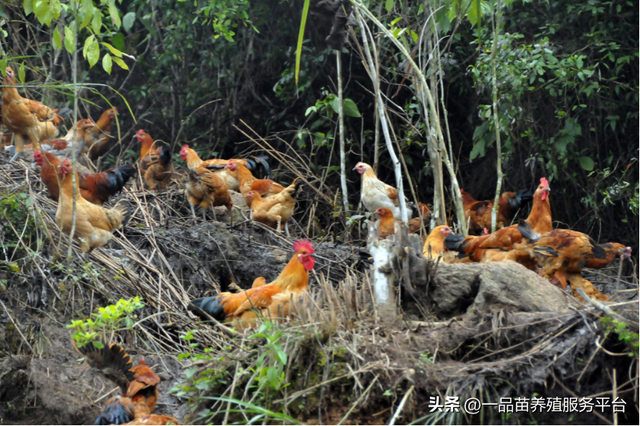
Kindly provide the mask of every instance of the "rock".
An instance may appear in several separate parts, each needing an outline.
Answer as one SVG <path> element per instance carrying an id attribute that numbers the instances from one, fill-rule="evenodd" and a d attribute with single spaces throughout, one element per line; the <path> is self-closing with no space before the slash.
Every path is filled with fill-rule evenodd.
<path id="1" fill-rule="evenodd" d="M 432 279 L 428 295 L 438 316 L 445 317 L 463 314 L 481 314 L 501 311 L 516 312 L 563 312 L 569 310 L 569 306 L 576 303 L 560 289 L 521 265 L 513 262 L 494 262 L 496 263 L 439 264 Z"/>

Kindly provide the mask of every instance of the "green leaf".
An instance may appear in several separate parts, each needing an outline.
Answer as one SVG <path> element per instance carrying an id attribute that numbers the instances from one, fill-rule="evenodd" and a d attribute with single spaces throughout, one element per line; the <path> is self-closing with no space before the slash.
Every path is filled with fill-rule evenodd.
<path id="1" fill-rule="evenodd" d="M 122 68 L 122 69 L 129 70 L 129 68 L 125 62 L 120 58 L 113 56 L 111 58 L 113 62 L 114 62 Z"/>
<path id="2" fill-rule="evenodd" d="M 310 0 L 305 0 L 302 13 L 301 21 L 296 50 L 295 76 L 296 87 L 297 87 L 299 78 L 300 62 L 301 61 L 302 47 L 304 35 L 309 8 Z"/>
<path id="3" fill-rule="evenodd" d="M 97 349 L 101 349 L 104 348 L 104 344 L 102 342 L 98 341 L 93 341 L 92 343 Z"/>
<path id="4" fill-rule="evenodd" d="M 120 58 L 121 56 L 122 58 L 122 52 L 114 47 L 110 44 L 105 42 L 101 42 L 101 44 L 105 46 L 109 49 L 112 54 Z"/>
<path id="5" fill-rule="evenodd" d="M 86 39 L 83 50 L 83 55 L 88 61 L 91 68 L 98 62 L 100 53 L 99 50 L 99 46 L 96 40 L 94 35 L 92 35 Z"/>
<path id="6" fill-rule="evenodd" d="M 65 32 L 64 45 L 67 51 L 72 54 L 75 50 L 75 43 L 74 34 L 72 30 L 69 26 L 65 26 L 64 31 Z"/>
<path id="7" fill-rule="evenodd" d="M 19 68 L 18 74 L 18 78 L 20 82 L 24 84 L 25 80 L 26 73 L 24 67 L 24 63 L 22 63 Z"/>
<path id="8" fill-rule="evenodd" d="M 345 115 L 352 117 L 360 118 L 362 116 L 361 115 L 354 101 L 349 98 L 345 98 L 343 106 Z"/>
<path id="9" fill-rule="evenodd" d="M 385 8 L 387 12 L 391 12 L 392 9 L 393 11 L 395 0 L 386 0 L 385 3 Z"/>
<path id="10" fill-rule="evenodd" d="M 125 31 L 129 32 L 131 28 L 135 22 L 136 15 L 135 12 L 129 12 L 124 16 L 122 20 L 123 24 L 123 27 Z"/>
<path id="11" fill-rule="evenodd" d="M 109 0 L 109 11 L 112 21 L 113 24 L 118 28 L 120 28 L 122 24 L 121 20 L 119 16 L 119 12 L 115 4 L 115 0 Z"/>
<path id="12" fill-rule="evenodd" d="M 110 39 L 111 44 L 117 49 L 121 52 L 124 48 L 124 43 L 125 41 L 124 36 L 122 33 L 118 33 Z"/>
<path id="13" fill-rule="evenodd" d="M 91 26 L 94 32 L 98 35 L 100 35 L 101 31 L 102 23 L 102 15 L 99 11 L 93 15 Z"/>
<path id="14" fill-rule="evenodd" d="M 112 66 L 113 61 L 112 61 L 111 57 L 108 53 L 104 55 L 102 62 L 103 69 L 109 74 L 111 74 Z"/>
<path id="15" fill-rule="evenodd" d="M 477 157 L 484 157 L 485 155 L 486 142 L 484 139 L 480 139 L 474 146 L 470 154 L 470 156 L 469 160 L 472 161 Z"/>
<path id="16" fill-rule="evenodd" d="M 33 1 L 31 0 L 24 0 L 23 5 L 23 7 L 25 11 L 25 15 L 27 16 L 31 14 L 33 10 Z"/>
<path id="17" fill-rule="evenodd" d="M 592 171 L 594 168 L 594 161 L 589 157 L 584 156 L 579 158 L 579 161 L 582 168 L 586 171 Z"/>
<path id="18" fill-rule="evenodd" d="M 53 38 L 54 46 L 56 46 L 56 48 L 61 49 L 63 48 L 62 40 L 62 36 L 60 30 L 60 26 L 56 26 L 56 27 L 53 34 Z"/>

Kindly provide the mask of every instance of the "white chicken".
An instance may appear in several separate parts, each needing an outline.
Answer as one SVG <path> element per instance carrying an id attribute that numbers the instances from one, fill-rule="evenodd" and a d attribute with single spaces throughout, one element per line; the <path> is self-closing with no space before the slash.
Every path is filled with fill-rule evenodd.
<path id="1" fill-rule="evenodd" d="M 375 174 L 371 166 L 362 162 L 356 164 L 353 170 L 357 170 L 362 176 L 361 197 L 361 202 L 369 212 L 375 212 L 380 208 L 387 208 L 392 212 L 395 219 L 402 220 L 399 206 L 398 193 L 397 189 L 379 180 Z"/>

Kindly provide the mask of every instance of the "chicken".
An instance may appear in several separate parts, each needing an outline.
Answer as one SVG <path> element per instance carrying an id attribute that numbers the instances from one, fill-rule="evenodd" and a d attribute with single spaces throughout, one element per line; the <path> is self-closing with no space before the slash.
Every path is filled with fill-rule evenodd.
<path id="1" fill-rule="evenodd" d="M 275 181 L 268 179 L 256 179 L 251 172 L 245 165 L 238 161 L 233 159 L 228 160 L 226 168 L 235 174 L 238 184 L 240 192 L 246 197 L 246 194 L 250 191 L 256 192 L 265 197 L 280 193 L 286 188 Z"/>
<path id="2" fill-rule="evenodd" d="M 462 196 L 463 206 L 465 213 L 466 220 L 469 221 L 469 232 L 476 235 L 482 233 L 484 228 L 491 229 L 491 214 L 494 204 L 494 200 L 480 201 L 476 201 L 472 196 L 462 189 L 460 189 Z M 498 229 L 510 224 L 519 210 L 533 199 L 531 192 L 527 190 L 521 190 L 517 192 L 505 192 L 499 197 L 496 224 Z"/>
<path id="3" fill-rule="evenodd" d="M 86 253 L 95 248 L 105 245 L 113 236 L 112 232 L 125 226 L 131 217 L 133 209 L 130 203 L 125 200 L 120 200 L 113 209 L 107 209 L 93 204 L 84 199 L 79 189 L 80 178 L 76 176 L 76 223 L 74 237 L 79 243 L 82 251 Z M 73 203 L 72 164 L 65 159 L 59 167 L 62 176 L 58 207 L 56 214 L 56 219 L 65 233 L 69 235 L 72 229 L 73 217 Z"/>
<path id="4" fill-rule="evenodd" d="M 79 186 L 81 195 L 88 201 L 98 205 L 102 205 L 112 196 L 121 191 L 129 179 L 134 173 L 134 168 L 130 165 L 124 165 L 114 169 L 110 169 L 105 172 L 91 174 L 79 173 Z M 57 201 L 59 196 L 59 177 L 56 169 L 61 163 L 58 157 L 48 152 L 43 152 L 37 149 L 34 153 L 34 159 L 41 168 L 40 174 L 43 182 L 48 191 L 50 198 Z"/>
<path id="5" fill-rule="evenodd" d="M 152 414 L 155 409 L 159 396 L 158 387 L 161 379 L 148 365 L 143 356 L 137 366 L 133 367 L 130 355 L 125 352 L 124 348 L 114 342 L 109 345 L 100 340 L 101 349 L 92 344 L 87 344 L 79 348 L 73 343 L 91 367 L 102 372 L 106 377 L 120 387 L 121 395 L 112 398 L 106 402 L 104 409 L 94 424 L 102 425 L 117 424 L 171 424 L 178 424 L 177 420 L 172 417 Z"/>
<path id="6" fill-rule="evenodd" d="M 376 215 L 380 216 L 378 234 L 379 239 L 386 239 L 388 235 L 395 234 L 395 223 L 396 221 L 391 211 L 387 208 L 381 207 L 376 210 L 375 213 Z"/>
<path id="7" fill-rule="evenodd" d="M 40 149 L 40 141 L 48 139 L 55 138 L 59 132 L 56 126 L 64 122 L 63 118 L 50 108 L 39 102 L 24 98 L 19 94 L 17 88 L 13 87 L 9 87 L 6 85 L 16 85 L 16 81 L 13 70 L 9 67 L 6 70 L 5 82 L 2 91 L 2 106 L 1 110 L 2 118 L 2 123 L 7 127 L 9 131 L 14 133 L 15 154 L 14 158 L 22 153 L 27 142 L 30 141 L 36 149 Z"/>
<path id="8" fill-rule="evenodd" d="M 180 153 L 182 159 L 186 162 L 189 169 L 193 169 L 199 167 L 211 168 L 211 171 L 223 179 L 229 189 L 239 192 L 240 188 L 236 173 L 226 168 L 229 160 L 217 159 L 202 160 L 197 153 L 186 144 L 182 146 Z M 244 165 L 249 170 L 253 170 L 257 169 L 257 165 L 260 165 L 266 176 L 270 176 L 270 167 L 265 157 L 254 157 L 254 159 L 233 159 L 236 163 Z"/>
<path id="9" fill-rule="evenodd" d="M 91 160 L 94 161 L 108 152 L 113 145 L 114 138 L 111 133 L 111 129 L 114 120 L 118 112 L 116 107 L 104 111 L 94 127 L 89 130 L 86 137 L 86 141 L 88 148 L 88 155 Z"/>
<path id="10" fill-rule="evenodd" d="M 407 223 L 408 227 L 410 233 L 416 233 L 420 232 L 421 225 L 425 224 L 424 225 L 425 229 L 428 229 L 429 225 L 428 224 L 431 218 L 431 214 L 429 206 L 425 204 L 419 202 L 418 204 L 419 216 L 415 218 L 410 219 Z"/>
<path id="11" fill-rule="evenodd" d="M 158 190 L 165 189 L 171 179 L 173 172 L 171 150 L 170 145 L 163 142 L 157 142 L 156 147 L 152 147 L 142 159 L 140 165 L 141 172 L 144 172 L 144 180 L 150 190 Z"/>
<path id="12" fill-rule="evenodd" d="M 470 242 L 473 247 L 473 253 L 472 260 L 476 262 L 504 260 L 507 252 L 513 249 L 515 244 L 521 243 L 523 238 L 516 224 L 498 230 L 492 234 L 479 236 L 479 239 L 468 239 L 461 247 L 467 255 L 470 249 Z M 549 196 L 550 188 L 547 179 L 543 177 L 540 181 L 540 184 L 534 194 L 532 208 L 530 213 L 526 221 L 532 228 L 535 232 L 544 233 L 552 230 L 552 224 L 551 211 L 549 201 Z M 495 249 L 488 253 L 488 249 Z"/>
<path id="13" fill-rule="evenodd" d="M 191 301 L 188 308 L 197 315 L 206 320 L 209 316 L 219 321 L 231 322 L 235 320 L 241 328 L 254 327 L 258 316 L 273 318 L 285 318 L 291 316 L 294 312 L 292 301 L 304 296 L 308 288 L 309 274 L 315 264 L 315 260 L 312 255 L 316 252 L 308 240 L 300 240 L 293 244 L 294 255 L 276 279 L 267 285 L 263 277 L 257 278 L 252 288 L 235 294 L 224 292 L 215 296 L 196 299 Z"/>
<path id="14" fill-rule="evenodd" d="M 286 188 L 280 193 L 265 199 L 262 198 L 260 194 L 254 191 L 249 191 L 246 197 L 249 201 L 249 205 L 253 212 L 252 214 L 253 220 L 259 222 L 276 229 L 277 232 L 282 232 L 282 226 L 283 224 L 287 235 L 289 237 L 288 221 L 293 214 L 298 193 L 302 186 L 300 179 L 296 178 L 292 184 Z"/>
<path id="15" fill-rule="evenodd" d="M 398 220 L 402 220 L 400 213 L 398 195 L 397 189 L 391 186 L 386 184 L 378 179 L 370 165 L 360 162 L 356 164 L 353 170 L 357 170 L 362 176 L 361 195 L 361 202 L 368 211 L 373 212 L 382 207 L 387 208 L 392 212 L 394 217 Z"/>
<path id="16" fill-rule="evenodd" d="M 606 301 L 610 299 L 610 297 L 606 295 L 601 293 L 590 281 L 585 279 L 579 274 L 569 274 L 566 278 L 569 282 L 571 286 L 572 296 L 583 302 L 587 302 L 576 290 L 581 287 L 588 297 Z"/>
<path id="17" fill-rule="evenodd" d="M 435 227 L 427 238 L 424 245 L 423 250 L 423 255 L 428 259 L 436 259 L 442 254 L 446 251 L 445 240 L 452 232 L 450 228 L 445 225 Z"/>
<path id="18" fill-rule="evenodd" d="M 445 238 L 445 247 L 450 251 L 455 251 L 459 252 L 457 259 L 475 262 L 482 262 L 488 250 L 479 248 L 480 244 L 484 242 L 490 235 L 475 236 L 471 235 L 467 236 L 451 233 Z"/>
<path id="19" fill-rule="evenodd" d="M 610 243 L 598 244 L 590 236 L 576 231 L 563 229 L 556 229 L 541 235 L 532 230 L 531 225 L 521 220 L 517 226 L 520 233 L 529 240 L 528 245 L 531 249 L 544 277 L 550 279 L 555 276 L 562 288 L 566 289 L 568 273 L 580 273 L 584 268 L 599 269 L 606 267 L 618 256 L 623 260 L 631 256 L 631 248 L 618 243 Z"/>
<path id="20" fill-rule="evenodd" d="M 136 132 L 135 137 L 141 144 L 140 151 L 140 162 L 142 163 L 144 159 L 149 153 L 151 148 L 154 143 L 154 141 L 152 137 L 142 129 L 141 129 Z M 142 170 L 143 173 L 146 170 Z"/>
<path id="21" fill-rule="evenodd" d="M 187 198 L 194 218 L 196 217 L 194 205 L 199 205 L 202 209 L 203 219 L 206 219 L 206 211 L 209 207 L 226 206 L 229 212 L 230 218 L 233 205 L 227 186 L 221 178 L 207 169 L 202 167 L 198 167 L 193 170 L 189 169 L 189 181 L 187 182 L 186 189 Z"/>
<path id="22" fill-rule="evenodd" d="M 75 150 L 75 158 L 78 160 L 83 153 L 86 146 L 86 137 L 90 128 L 94 127 L 94 123 L 91 118 L 79 120 L 76 124 L 74 133 L 74 129 L 70 129 L 66 135 L 62 138 L 45 140 L 41 141 L 41 145 L 40 149 L 44 152 L 49 152 L 57 156 L 61 161 L 65 159 L 73 159 L 74 152 Z"/>

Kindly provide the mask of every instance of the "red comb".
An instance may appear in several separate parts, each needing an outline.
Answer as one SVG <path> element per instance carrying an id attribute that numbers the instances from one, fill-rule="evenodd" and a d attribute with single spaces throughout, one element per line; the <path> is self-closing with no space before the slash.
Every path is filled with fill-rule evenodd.
<path id="1" fill-rule="evenodd" d="M 300 251 L 305 249 L 309 251 L 310 253 L 314 253 L 315 251 L 312 246 L 312 243 L 308 240 L 299 240 L 294 243 L 293 248 L 294 252 L 298 253 Z"/>
<path id="2" fill-rule="evenodd" d="M 184 144 L 181 148 L 182 150 L 187 149 L 189 149 L 189 145 L 188 144 Z"/>
<path id="3" fill-rule="evenodd" d="M 544 177 L 540 179 L 540 183 L 548 188 L 549 184 L 546 178 Z"/>

